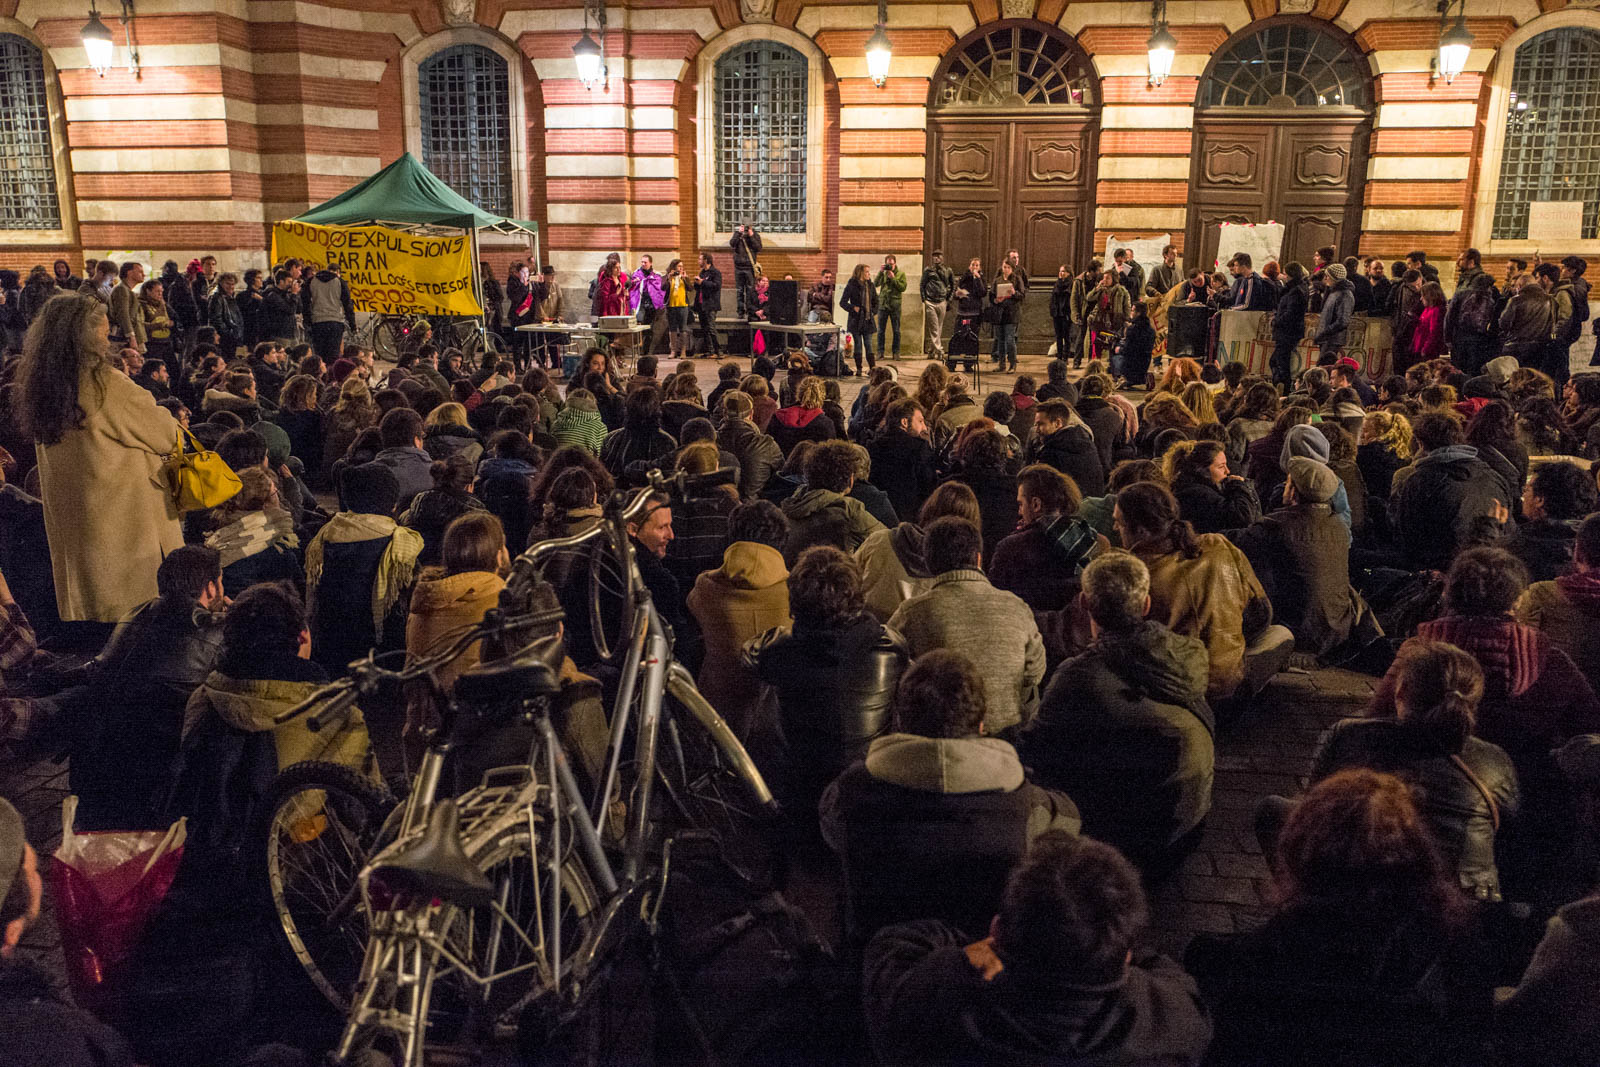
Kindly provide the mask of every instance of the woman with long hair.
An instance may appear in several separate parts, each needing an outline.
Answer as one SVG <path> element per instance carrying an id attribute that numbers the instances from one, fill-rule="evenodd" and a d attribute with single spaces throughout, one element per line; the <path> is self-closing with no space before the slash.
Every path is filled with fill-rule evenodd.
<path id="1" fill-rule="evenodd" d="M 323 456 L 323 415 L 318 409 L 321 387 L 316 378 L 305 374 L 296 374 L 285 383 L 279 395 L 279 409 L 272 419 L 285 432 L 290 442 L 290 455 L 299 458 L 304 465 L 308 476 L 314 478 L 320 472 Z"/>
<path id="2" fill-rule="evenodd" d="M 1412 461 L 1414 446 L 1410 421 L 1405 415 L 1388 411 L 1376 411 L 1368 414 L 1364 422 L 1361 442 L 1357 450 L 1357 463 L 1361 470 L 1363 481 L 1373 498 L 1388 501 L 1394 473 Z"/>
<path id="3" fill-rule="evenodd" d="M 466 408 L 463 404 L 452 401 L 434 406 L 425 418 L 423 447 L 434 461 L 460 454 L 471 464 L 476 464 L 483 454 L 484 442 L 482 435 L 470 425 Z"/>
<path id="4" fill-rule="evenodd" d="M 1444 326 L 1447 303 L 1442 287 L 1438 282 L 1427 281 L 1420 288 L 1420 309 L 1416 326 L 1412 333 L 1410 350 L 1413 361 L 1421 362 L 1437 358 L 1445 354 L 1447 347 Z"/>
<path id="5" fill-rule="evenodd" d="M 876 313 L 876 295 L 871 282 L 870 269 L 866 263 L 857 263 L 841 295 L 840 307 L 847 312 L 847 328 L 854 346 L 855 373 L 858 377 L 862 372 L 863 353 L 868 368 L 875 366 L 872 344 L 873 325 Z"/>
<path id="6" fill-rule="evenodd" d="M 474 511 L 454 519 L 444 531 L 439 557 L 442 564 L 422 570 L 411 594 L 405 641 L 407 664 L 447 648 L 457 640 L 464 629 L 480 622 L 488 610 L 495 607 L 511 562 L 501 521 L 486 511 Z M 478 664 L 481 654 L 480 642 L 472 642 L 461 654 L 436 670 L 435 678 L 446 688 L 462 672 Z M 405 735 L 413 744 L 420 731 L 432 725 L 431 704 L 425 697 L 408 700 Z"/>
<path id="7" fill-rule="evenodd" d="M 1243 679 L 1247 638 L 1271 619 L 1270 605 L 1248 559 L 1238 548 L 1217 533 L 1196 534 L 1193 526 L 1181 517 L 1177 500 L 1164 485 L 1138 482 L 1117 493 L 1112 522 L 1123 547 L 1144 561 L 1150 573 L 1150 616 L 1176 632 L 1196 637 L 1206 645 L 1210 664 L 1207 697 L 1213 701 L 1234 695 Z"/>
<path id="8" fill-rule="evenodd" d="M 1153 391 L 1180 394 L 1185 386 L 1202 381 L 1200 364 L 1190 357 L 1180 357 L 1168 361 L 1167 366 Z"/>
<path id="9" fill-rule="evenodd" d="M 991 419 L 980 417 L 962 426 L 951 454 L 956 468 L 949 480 L 964 484 L 971 489 L 980 506 L 983 559 L 990 560 L 1000 541 L 1017 529 L 1018 517 L 1016 468 L 1008 452 L 1006 441 Z"/>
<path id="10" fill-rule="evenodd" d="M 357 376 L 353 375 L 346 378 L 340 387 L 338 397 L 324 422 L 324 442 L 322 466 L 325 475 L 330 476 L 334 462 L 343 457 L 362 431 L 376 426 L 379 418 L 378 408 L 368 384 Z"/>
<path id="11" fill-rule="evenodd" d="M 993 361 L 997 369 L 1015 371 L 1017 367 L 1017 333 L 1020 316 L 1020 307 L 1025 291 L 1019 278 L 1009 260 L 1002 260 L 990 293 L 994 317 Z"/>
<path id="12" fill-rule="evenodd" d="M 17 412 L 22 430 L 35 441 L 44 516 L 60 617 L 64 620 L 114 623 L 157 594 L 156 572 L 164 556 L 184 544 L 178 512 L 163 472 L 163 458 L 179 445 L 180 429 L 169 413 L 158 407 L 151 394 L 112 368 L 108 360 L 108 322 L 105 306 L 91 296 L 65 296 L 46 302 L 27 333 L 16 377 L 21 392 Z"/>
<path id="13" fill-rule="evenodd" d="M 1209 386 L 1201 382 L 1195 382 L 1184 386 L 1180 394 L 1180 399 L 1193 416 L 1198 425 L 1220 422 L 1216 409 L 1213 395 Z"/>
<path id="14" fill-rule="evenodd" d="M 1241 477 L 1231 473 L 1225 446 L 1219 442 L 1204 440 L 1193 442 L 1180 442 L 1174 447 L 1186 450 L 1173 465 L 1170 478 L 1173 493 L 1179 502 L 1181 514 L 1200 533 L 1214 533 L 1246 527 L 1261 517 L 1261 507 L 1252 484 Z"/>
<path id="15" fill-rule="evenodd" d="M 1556 402 L 1548 397 L 1540 396 L 1524 401 L 1518 408 L 1516 419 L 1517 437 L 1525 447 L 1528 455 L 1548 456 L 1557 455 L 1574 455 L 1578 453 L 1580 443 L 1573 434 Z"/>

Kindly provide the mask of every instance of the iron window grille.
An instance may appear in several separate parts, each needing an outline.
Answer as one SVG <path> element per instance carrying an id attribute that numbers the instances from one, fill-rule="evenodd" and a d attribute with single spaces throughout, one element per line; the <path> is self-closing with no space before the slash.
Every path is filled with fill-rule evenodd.
<path id="1" fill-rule="evenodd" d="M 17 35 L 0 34 L 0 98 L 7 102 L 0 110 L 0 230 L 54 230 L 62 228 L 42 56 L 32 44 Z"/>
<path id="2" fill-rule="evenodd" d="M 767 40 L 738 45 L 717 58 L 714 71 L 714 178 L 717 231 L 730 232 L 737 224 L 750 223 L 759 231 L 778 233 L 805 233 L 807 220 L 807 161 L 809 68 L 807 59 L 796 50 Z"/>
<path id="3" fill-rule="evenodd" d="M 457 45 L 443 50 L 422 61 L 418 70 L 423 164 L 455 191 L 484 210 L 507 216 L 518 214 L 514 210 L 509 67 L 505 59 L 490 49 L 475 45 Z"/>
<path id="4" fill-rule="evenodd" d="M 1307 108 L 1312 107 L 1368 107 L 1370 100 L 1366 76 L 1347 47 L 1333 36 L 1303 24 L 1270 25 L 1240 40 L 1215 62 L 1201 92 L 1201 107 Z"/>
<path id="5" fill-rule="evenodd" d="M 1493 239 L 1527 239 L 1530 201 L 1583 201 L 1581 238 L 1594 239 L 1600 235 L 1600 33 L 1582 28 L 1558 28 L 1535 36 L 1516 50 L 1498 187 L 1491 232 Z"/>
<path id="6" fill-rule="evenodd" d="M 1059 106 L 1089 106 L 1094 103 L 1092 85 L 1082 56 L 1071 44 L 1039 29 L 1011 25 L 972 41 L 952 58 L 935 104 L 940 108 L 977 108 Z"/>

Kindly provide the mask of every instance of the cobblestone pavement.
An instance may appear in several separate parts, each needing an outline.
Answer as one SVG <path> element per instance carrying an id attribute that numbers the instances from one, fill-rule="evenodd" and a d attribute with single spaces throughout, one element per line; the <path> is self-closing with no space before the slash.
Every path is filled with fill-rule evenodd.
<path id="1" fill-rule="evenodd" d="M 1177 958 L 1195 933 L 1227 933 L 1250 927 L 1262 918 L 1270 901 L 1269 873 L 1253 830 L 1253 812 L 1258 799 L 1269 794 L 1294 795 L 1303 789 L 1318 738 L 1327 727 L 1340 718 L 1359 714 L 1369 700 L 1377 679 L 1341 669 L 1280 673 L 1244 717 L 1218 731 L 1213 807 L 1199 845 L 1175 875 L 1153 893 L 1151 907 L 1154 938 L 1162 949 Z"/>

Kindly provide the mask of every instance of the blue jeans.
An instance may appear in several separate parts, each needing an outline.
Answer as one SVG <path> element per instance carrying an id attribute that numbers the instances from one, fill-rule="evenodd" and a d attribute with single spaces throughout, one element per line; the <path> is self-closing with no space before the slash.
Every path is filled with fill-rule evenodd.
<path id="1" fill-rule="evenodd" d="M 1017 360 L 1017 323 L 996 323 L 994 332 L 993 359 L 996 364 L 1008 364 L 1014 367 Z"/>

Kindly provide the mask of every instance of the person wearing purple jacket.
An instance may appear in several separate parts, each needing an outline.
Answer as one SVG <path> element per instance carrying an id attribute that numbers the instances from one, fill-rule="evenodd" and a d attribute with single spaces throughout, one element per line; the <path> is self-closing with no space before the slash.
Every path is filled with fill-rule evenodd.
<path id="1" fill-rule="evenodd" d="M 645 354 L 658 353 L 662 348 L 666 330 L 666 317 L 664 311 L 666 304 L 663 276 L 654 270 L 652 256 L 642 255 L 638 269 L 633 272 L 628 281 L 628 296 L 630 311 L 640 323 L 652 328 L 645 346 Z"/>

